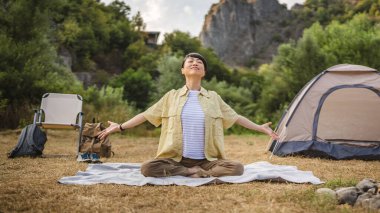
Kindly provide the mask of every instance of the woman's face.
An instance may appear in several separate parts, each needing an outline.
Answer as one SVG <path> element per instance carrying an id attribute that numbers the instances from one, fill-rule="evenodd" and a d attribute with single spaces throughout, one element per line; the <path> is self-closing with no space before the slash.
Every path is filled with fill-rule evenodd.
<path id="1" fill-rule="evenodd" d="M 181 70 L 183 75 L 187 76 L 185 77 L 192 76 L 197 76 L 201 77 L 201 78 L 205 76 L 205 70 L 203 62 L 199 59 L 194 57 L 191 57 L 187 58 L 182 69 Z"/>

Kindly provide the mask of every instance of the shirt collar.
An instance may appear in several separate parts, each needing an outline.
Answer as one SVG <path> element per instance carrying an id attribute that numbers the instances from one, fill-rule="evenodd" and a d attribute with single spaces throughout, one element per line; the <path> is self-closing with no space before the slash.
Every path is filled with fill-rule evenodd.
<path id="1" fill-rule="evenodd" d="M 180 96 L 182 96 L 187 95 L 189 90 L 185 84 L 180 90 L 180 94 L 179 92 Z M 208 92 L 205 88 L 201 87 L 200 94 L 208 98 L 210 97 Z"/>

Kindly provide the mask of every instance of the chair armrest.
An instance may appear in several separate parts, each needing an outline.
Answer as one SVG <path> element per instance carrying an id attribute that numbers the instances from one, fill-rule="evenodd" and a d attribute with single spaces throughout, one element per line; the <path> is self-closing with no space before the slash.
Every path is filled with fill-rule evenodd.
<path id="1" fill-rule="evenodd" d="M 44 111 L 41 109 L 35 109 L 34 112 L 35 112 L 33 121 L 33 125 L 34 124 L 38 123 L 36 122 L 41 123 L 42 115 L 43 113 L 44 115 Z"/>
<path id="2" fill-rule="evenodd" d="M 76 124 L 81 128 L 82 128 L 83 121 L 83 117 L 84 113 L 83 112 L 79 112 L 77 116 L 77 120 Z"/>

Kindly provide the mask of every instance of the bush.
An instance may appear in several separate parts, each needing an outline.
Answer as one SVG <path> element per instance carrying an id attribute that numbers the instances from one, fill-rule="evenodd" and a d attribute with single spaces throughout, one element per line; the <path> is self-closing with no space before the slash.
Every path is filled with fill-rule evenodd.
<path id="1" fill-rule="evenodd" d="M 158 70 L 160 74 L 158 80 L 157 78 L 156 91 L 153 100 L 158 101 L 164 94 L 172 89 L 176 89 L 181 88 L 184 84 L 185 86 L 185 81 L 184 77 L 181 72 L 181 69 L 182 59 L 176 56 L 172 55 L 165 55 L 159 60 L 158 65 Z"/>
<path id="2" fill-rule="evenodd" d="M 335 21 L 324 28 L 318 23 L 316 23 L 304 31 L 303 37 L 296 42 L 281 45 L 278 50 L 278 54 L 270 65 L 262 65 L 259 70 L 260 75 L 264 78 L 263 89 L 262 87 L 257 114 L 261 117 L 277 121 L 288 104 L 303 86 L 315 76 L 324 70 L 333 65 L 346 63 L 363 65 L 379 69 L 380 65 L 379 57 L 380 53 L 378 50 L 380 47 L 380 27 L 373 22 L 367 15 L 357 15 L 349 22 L 342 24 Z"/>
<path id="3" fill-rule="evenodd" d="M 119 123 L 124 121 L 133 116 L 136 112 L 135 107 L 130 106 L 127 101 L 123 100 L 123 88 L 113 88 L 109 86 L 106 86 L 99 89 L 95 87 L 89 87 L 83 95 L 84 100 L 84 104 L 83 111 L 85 115 L 85 122 L 92 122 L 93 117 L 96 120 L 105 122 L 109 120 L 114 121 Z"/>
<path id="4" fill-rule="evenodd" d="M 132 69 L 128 69 L 120 75 L 116 77 L 110 82 L 113 87 L 123 87 L 123 100 L 127 100 L 138 108 L 141 109 L 145 108 L 150 102 L 150 100 L 153 88 L 153 82 L 151 77 L 149 73 L 143 71 L 143 70 L 139 69 L 136 71 Z"/>

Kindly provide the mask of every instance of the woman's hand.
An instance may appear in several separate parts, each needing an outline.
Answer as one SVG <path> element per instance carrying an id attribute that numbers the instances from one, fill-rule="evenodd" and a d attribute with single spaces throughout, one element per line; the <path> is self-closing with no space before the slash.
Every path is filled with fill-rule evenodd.
<path id="1" fill-rule="evenodd" d="M 102 140 L 108 136 L 110 134 L 115 132 L 119 132 L 120 131 L 119 124 L 114 122 L 108 121 L 109 127 L 108 127 L 100 132 L 98 136 L 99 139 Z"/>
<path id="2" fill-rule="evenodd" d="M 279 139 L 279 137 L 270 127 L 270 125 L 273 123 L 269 122 L 267 123 L 261 125 L 261 126 L 264 132 L 272 138 L 272 139 L 277 140 Z"/>

